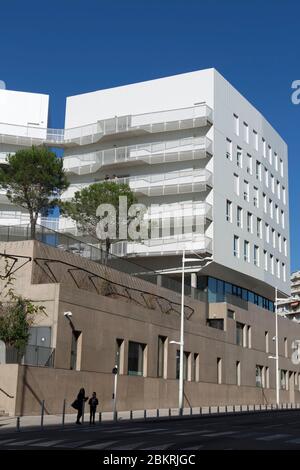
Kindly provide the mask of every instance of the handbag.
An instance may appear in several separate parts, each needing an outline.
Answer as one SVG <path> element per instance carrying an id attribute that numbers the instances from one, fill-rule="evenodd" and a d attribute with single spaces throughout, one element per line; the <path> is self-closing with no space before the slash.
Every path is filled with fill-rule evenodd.
<path id="1" fill-rule="evenodd" d="M 78 410 L 79 408 L 79 403 L 77 399 L 70 405 L 75 409 Z"/>

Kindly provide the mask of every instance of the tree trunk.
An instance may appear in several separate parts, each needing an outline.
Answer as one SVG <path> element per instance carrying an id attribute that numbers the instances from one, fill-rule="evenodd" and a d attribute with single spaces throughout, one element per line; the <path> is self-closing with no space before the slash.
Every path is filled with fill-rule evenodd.
<path id="1" fill-rule="evenodd" d="M 31 240 L 35 240 L 36 236 L 36 229 L 37 217 L 30 214 L 30 236 Z"/>

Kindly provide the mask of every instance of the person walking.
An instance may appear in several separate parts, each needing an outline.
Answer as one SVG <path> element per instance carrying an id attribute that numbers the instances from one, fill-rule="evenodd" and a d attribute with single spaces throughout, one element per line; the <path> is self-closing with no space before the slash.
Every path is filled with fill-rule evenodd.
<path id="1" fill-rule="evenodd" d="M 76 424 L 81 424 L 80 419 L 81 419 L 83 414 L 84 404 L 88 399 L 89 398 L 85 396 L 85 389 L 83 388 L 81 388 L 77 396 L 77 408 L 78 412 L 77 413 L 77 417 Z"/>
<path id="2" fill-rule="evenodd" d="M 96 392 L 93 392 L 92 396 L 89 401 L 90 411 L 90 424 L 95 424 L 95 416 L 97 407 L 99 403 L 97 398 L 96 396 Z"/>

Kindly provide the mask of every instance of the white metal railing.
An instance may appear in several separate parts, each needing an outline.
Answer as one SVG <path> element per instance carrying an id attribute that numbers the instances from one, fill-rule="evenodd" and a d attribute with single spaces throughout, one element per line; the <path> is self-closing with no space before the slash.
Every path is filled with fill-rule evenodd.
<path id="1" fill-rule="evenodd" d="M 100 168 L 108 165 L 124 163 L 124 162 L 133 163 L 139 161 L 144 161 L 150 164 L 166 163 L 171 162 L 185 160 L 192 160 L 201 158 L 205 158 L 208 154 L 212 154 L 212 141 L 206 137 L 187 137 L 189 138 L 178 139 L 169 141 L 165 141 L 114 148 L 83 154 L 73 155 L 64 157 L 64 167 L 67 172 L 72 172 L 80 175 L 95 172 Z"/>
<path id="2" fill-rule="evenodd" d="M 200 169 L 196 170 L 182 170 L 160 174 L 139 175 L 123 178 L 115 178 L 112 180 L 109 179 L 105 181 L 115 181 L 115 182 L 128 184 L 134 192 L 150 196 L 152 195 L 185 193 L 201 191 L 212 185 L 212 173 L 206 169 Z M 76 194 L 74 193 L 94 183 L 83 183 L 71 185 L 62 195 L 61 197 L 64 201 L 70 199 Z"/>
<path id="3" fill-rule="evenodd" d="M 102 137 L 122 133 L 127 133 L 131 131 L 140 133 L 141 132 L 153 133 L 200 127 L 204 126 L 212 122 L 212 109 L 205 104 L 190 107 L 133 115 L 119 116 L 107 119 L 101 120 L 95 123 L 77 127 L 64 129 L 50 129 L 33 126 L 16 125 L 0 122 L 0 143 L 4 143 L 28 146 L 44 144 L 60 146 L 87 145 L 99 141 Z"/>
<path id="4" fill-rule="evenodd" d="M 24 212 L 11 210 L 11 211 L 5 210 L 7 211 L 0 211 L 0 225 L 10 226 L 11 225 L 30 225 L 30 217 L 28 213 Z M 49 228 L 55 230 L 57 230 L 59 226 L 59 218 L 43 217 L 38 216 L 38 224 Z"/>
<path id="5" fill-rule="evenodd" d="M 212 239 L 202 234 L 190 233 L 161 238 L 145 240 L 143 242 L 125 241 L 114 243 L 111 248 L 112 254 L 122 257 L 124 256 L 137 255 L 144 256 L 164 254 L 176 254 L 184 250 L 188 251 L 191 250 L 199 252 L 203 252 L 212 253 Z"/>

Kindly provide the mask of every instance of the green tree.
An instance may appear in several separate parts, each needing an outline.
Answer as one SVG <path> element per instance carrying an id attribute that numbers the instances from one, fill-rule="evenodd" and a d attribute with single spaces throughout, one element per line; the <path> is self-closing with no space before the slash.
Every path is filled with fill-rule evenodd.
<path id="1" fill-rule="evenodd" d="M 66 190 L 69 185 L 63 167 L 62 159 L 57 158 L 57 156 L 46 147 L 34 147 L 18 151 L 13 155 L 8 155 L 8 164 L 3 166 L 0 170 L 0 187 L 6 189 L 6 196 L 15 205 L 20 206 L 28 210 L 30 219 L 31 233 L 31 239 L 35 238 L 37 218 L 42 211 L 45 215 L 52 208 L 58 204 L 58 199 L 62 191 Z"/>
<path id="2" fill-rule="evenodd" d="M 18 352 L 20 358 L 23 354 L 30 335 L 30 327 L 32 326 L 37 315 L 41 313 L 46 314 L 44 306 L 35 305 L 32 301 L 19 295 L 15 294 L 13 286 L 14 279 L 9 272 L 8 260 L 4 256 L 5 260 L 5 268 L 4 266 L 5 275 L 0 278 L 5 281 L 3 286 L 1 287 L 0 314 L 0 340 L 4 342 L 6 347 L 15 348 Z"/>
<path id="3" fill-rule="evenodd" d="M 86 234 L 92 235 L 93 237 L 97 237 L 96 228 L 98 223 L 102 218 L 96 214 L 98 206 L 102 204 L 110 204 L 115 208 L 116 214 L 116 230 L 118 240 L 119 227 L 118 223 L 119 219 L 119 197 L 124 195 L 127 199 L 127 208 L 138 201 L 128 184 L 120 183 L 112 181 L 104 181 L 99 183 L 95 183 L 75 193 L 74 197 L 69 201 L 60 204 L 62 215 L 72 218 L 77 224 L 79 230 Z M 105 236 L 105 242 L 107 254 L 108 253 L 111 245 L 111 241 L 108 236 Z M 127 223 L 131 220 L 127 219 Z"/>

